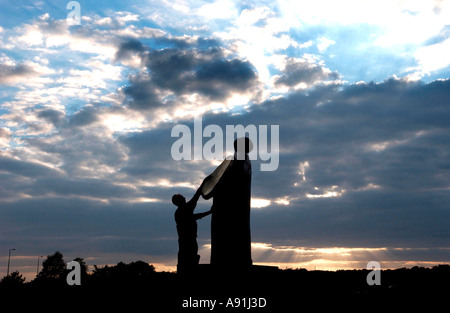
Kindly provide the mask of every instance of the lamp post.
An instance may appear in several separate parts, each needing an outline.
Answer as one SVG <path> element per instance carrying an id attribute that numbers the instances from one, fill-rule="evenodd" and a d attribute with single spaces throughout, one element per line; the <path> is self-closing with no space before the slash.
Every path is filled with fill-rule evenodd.
<path id="1" fill-rule="evenodd" d="M 7 270 L 7 276 L 9 276 L 9 272 L 10 260 L 11 251 L 16 250 L 15 248 L 11 248 L 13 249 L 9 249 L 8 261 Z"/>
<path id="2" fill-rule="evenodd" d="M 36 276 L 38 276 L 39 272 L 39 258 L 44 256 L 38 256 L 37 265 L 37 272 Z"/>

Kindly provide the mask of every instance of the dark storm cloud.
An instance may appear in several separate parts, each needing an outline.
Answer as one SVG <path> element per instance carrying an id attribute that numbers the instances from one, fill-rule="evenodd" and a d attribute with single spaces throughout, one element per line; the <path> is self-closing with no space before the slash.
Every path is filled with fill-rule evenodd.
<path id="1" fill-rule="evenodd" d="M 295 198 L 288 207 L 279 206 L 253 211 L 254 241 L 291 240 L 304 244 L 349 246 L 366 245 L 421 245 L 428 241 L 439 246 L 449 239 L 445 236 L 446 204 L 448 200 L 443 190 L 450 185 L 448 155 L 449 130 L 446 122 L 450 117 L 446 108 L 450 100 L 448 92 L 449 82 L 436 82 L 427 85 L 396 80 L 390 80 L 380 84 L 364 84 L 346 87 L 334 86 L 319 87 L 307 94 L 298 93 L 284 99 L 269 101 L 245 114 L 230 116 L 226 114 L 204 115 L 204 125 L 211 124 L 225 125 L 274 124 L 280 125 L 280 146 L 282 150 L 279 169 L 274 172 L 253 172 L 253 193 L 255 197 L 274 199 L 285 196 Z M 186 161 L 175 162 L 171 159 L 170 148 L 175 139 L 170 137 L 171 123 L 150 131 L 120 137 L 120 143 L 126 147 L 128 159 L 126 163 L 114 162 L 130 179 L 167 179 L 173 182 L 197 182 L 213 168 Z M 117 149 L 113 143 L 78 132 L 72 139 L 78 138 L 71 150 L 67 145 L 57 149 L 68 161 L 67 167 L 74 166 L 94 154 L 100 161 L 111 162 L 116 158 L 112 152 Z M 52 191 L 63 194 L 94 195 L 96 188 L 87 181 L 85 190 L 82 181 L 75 183 L 72 190 L 68 181 L 47 186 Z M 192 189 L 178 187 L 166 188 L 144 187 L 140 190 L 144 196 L 169 200 L 171 193 L 180 192 L 189 197 Z M 96 181 L 102 197 L 126 194 L 130 190 L 109 186 L 107 181 Z M 306 199 L 304 194 L 320 194 L 333 185 L 346 190 L 341 197 Z M 309 161 L 304 183 L 299 174 L 299 162 Z M 369 184 L 378 185 L 378 189 L 364 190 Z M 188 125 L 192 128 L 192 121 L 183 121 Z M 371 146 L 379 144 L 379 151 Z M 41 141 L 40 148 L 47 151 Z M 256 169 L 259 161 L 254 161 Z M 293 183 L 301 183 L 296 188 Z M 116 156 L 122 158 L 120 151 Z"/>
<path id="2" fill-rule="evenodd" d="M 150 78 L 146 75 L 139 74 L 129 78 L 130 85 L 123 88 L 123 90 L 125 95 L 130 96 L 131 100 L 128 104 L 131 109 L 138 110 L 146 110 L 151 108 L 155 108 L 163 105 L 158 96 L 156 92 L 156 88 L 154 84 Z"/>
<path id="3" fill-rule="evenodd" d="M 57 110 L 49 109 L 43 109 L 38 112 L 37 116 L 44 119 L 53 124 L 53 126 L 57 127 L 61 126 L 64 121 L 65 114 L 62 112 Z"/>
<path id="4" fill-rule="evenodd" d="M 91 124 L 97 120 L 98 118 L 98 112 L 96 108 L 92 106 L 88 106 L 83 108 L 70 117 L 68 121 L 69 125 L 77 127 L 80 127 L 85 126 Z"/>
<path id="5" fill-rule="evenodd" d="M 108 199 L 113 197 L 124 198 L 132 197 L 135 194 L 133 189 L 122 186 L 117 186 L 107 180 L 95 178 L 88 178 L 78 179 L 63 177 L 55 177 L 51 178 L 43 178 L 36 180 L 31 189 L 30 194 L 37 196 L 45 194 L 54 194 L 68 196 L 88 196 L 101 199 Z"/>
<path id="6" fill-rule="evenodd" d="M 215 60 L 201 64 L 195 74 L 195 83 L 190 87 L 195 91 L 199 91 L 203 94 L 208 96 L 212 99 L 223 99 L 228 95 L 230 91 L 238 91 L 243 92 L 248 89 L 251 88 L 256 78 L 256 74 L 252 66 L 248 61 L 244 61 L 237 59 L 228 60 L 224 59 L 215 59 Z"/>
<path id="7" fill-rule="evenodd" d="M 2 240 L 2 244 L 13 245 L 25 253 L 38 254 L 49 254 L 57 250 L 83 256 L 107 253 L 134 253 L 170 257 L 177 252 L 176 229 L 165 223 L 173 219 L 173 205 L 154 203 L 138 203 L 136 199 L 146 197 L 168 199 L 171 191 L 167 188 L 155 187 L 144 189 L 131 187 L 140 177 L 134 177 L 121 168 L 126 168 L 125 155 L 121 144 L 102 133 L 97 133 L 74 124 L 67 123 L 54 137 L 44 138 L 29 138 L 26 142 L 29 149 L 38 149 L 42 154 L 56 156 L 62 161 L 58 170 L 33 162 L 22 161 L 9 156 L 0 156 L 0 193 L 2 200 L 0 215 L 0 228 L 7 236 Z M 109 175 L 96 171 L 106 166 L 112 168 L 118 173 Z M 144 163 L 149 161 L 142 155 L 138 158 L 130 156 L 130 163 L 138 161 Z M 161 178 L 168 177 L 161 174 Z"/>
<path id="8" fill-rule="evenodd" d="M 36 116 L 41 119 L 51 123 L 55 128 L 60 129 L 67 129 L 71 130 L 74 128 L 86 127 L 98 121 L 99 120 L 99 116 L 105 108 L 100 107 L 102 106 L 87 105 L 74 113 L 75 114 L 67 115 L 59 110 L 49 109 L 41 109 L 36 111 Z"/>
<path id="9" fill-rule="evenodd" d="M 124 38 L 118 45 L 118 49 L 115 56 L 115 60 L 118 61 L 129 58 L 132 54 L 137 54 L 144 57 L 146 51 L 161 50 L 156 47 L 160 47 L 163 49 L 190 50 L 195 50 L 203 51 L 216 49 L 220 49 L 221 45 L 220 41 L 213 39 L 200 37 L 198 38 L 182 38 L 164 36 L 160 34 L 161 35 L 151 39 L 149 43 L 145 46 L 140 40 L 133 38 Z"/>
<path id="10" fill-rule="evenodd" d="M 144 45 L 138 40 L 134 39 L 128 39 L 121 42 L 115 55 L 116 62 L 117 61 L 118 61 L 129 58 L 132 54 L 138 53 L 138 54 L 143 52 L 147 50 L 146 49 Z"/>
<path id="11" fill-rule="evenodd" d="M 44 160 L 48 162 L 59 162 L 54 160 L 60 160 L 59 168 L 62 174 L 66 175 L 66 179 L 82 177 L 103 176 L 97 172 L 109 168 L 115 171 L 121 167 L 125 161 L 127 157 L 123 147 L 115 141 L 116 140 L 96 127 L 91 129 L 87 128 L 72 126 L 68 124 L 52 137 L 32 137 L 25 140 L 28 146 L 33 149 L 37 149 L 45 155 L 51 156 L 55 159 Z M 108 184 L 106 177 L 104 183 Z"/>
<path id="12" fill-rule="evenodd" d="M 48 176 L 53 177 L 57 172 L 51 168 L 35 162 L 24 161 L 6 156 L 0 154 L 0 170 L 6 172 L 17 175 L 36 178 L 39 177 Z M 5 181 L 5 186 L 8 183 Z"/>
<path id="13" fill-rule="evenodd" d="M 252 210 L 252 237 L 255 241 L 276 243 L 282 245 L 288 245 L 314 247 L 332 247 L 336 246 L 357 247 L 447 247 L 449 238 L 447 232 L 449 215 L 444 203 L 450 199 L 442 192 L 431 192 L 418 194 L 410 193 L 392 193 L 383 189 L 379 190 L 353 192 L 349 191 L 340 198 L 330 198 L 308 199 L 294 201 L 289 209 L 281 206 L 266 210 Z"/>
<path id="14" fill-rule="evenodd" d="M 293 58 L 288 58 L 285 68 L 280 76 L 277 77 L 275 81 L 275 85 L 285 85 L 291 87 L 296 85 L 300 83 L 304 83 L 308 85 L 314 84 L 315 82 L 323 80 L 333 80 L 339 78 L 339 74 L 335 72 L 330 72 L 326 71 L 323 67 L 316 64 L 311 63 L 305 60 L 297 60 Z"/>
<path id="15" fill-rule="evenodd" d="M 364 189 L 369 184 L 400 191 L 418 191 L 430 188 L 445 188 L 450 184 L 449 175 L 443 175 L 448 169 L 448 146 L 450 133 L 446 121 L 450 120 L 449 112 L 447 108 L 450 98 L 447 90 L 449 82 L 437 82 L 429 84 L 411 83 L 399 80 L 389 80 L 379 84 L 364 84 L 346 87 L 336 86 L 317 87 L 309 93 L 296 93 L 287 98 L 267 102 L 260 106 L 253 107 L 249 113 L 231 116 L 225 114 L 203 115 L 203 125 L 216 124 L 225 129 L 225 125 L 280 125 L 280 168 L 274 172 L 255 172 L 254 186 L 257 195 L 273 198 L 291 192 L 319 194 L 313 187 L 317 187 L 322 190 L 336 185 L 348 191 Z M 171 145 L 177 138 L 170 138 L 170 124 L 157 130 L 130 135 L 120 141 L 127 147 L 134 162 L 129 162 L 125 170 L 137 173 L 157 173 L 162 176 L 165 169 L 176 174 L 176 167 L 189 162 L 173 162 L 169 157 Z M 296 182 L 300 182 L 299 162 L 310 162 L 306 171 L 307 183 L 302 190 L 291 186 Z M 154 166 L 145 159 L 155 162 L 166 162 L 172 164 L 162 171 L 160 164 Z M 192 121 L 183 122 L 193 130 Z M 283 188 L 271 188 L 274 182 Z M 259 161 L 254 161 L 256 169 Z"/>
<path id="16" fill-rule="evenodd" d="M 442 144 L 448 142 L 449 134 L 445 121 L 450 118 L 447 108 L 450 99 L 448 94 L 444 91 L 448 84 L 435 83 L 424 85 L 392 80 L 379 85 L 370 84 L 350 87 L 338 93 L 329 103 L 325 103 L 316 110 L 320 115 L 308 117 L 316 121 L 317 127 L 303 139 L 311 144 L 314 142 L 322 144 L 320 148 L 315 148 L 313 152 L 322 150 L 322 159 L 331 161 L 339 156 L 343 161 L 330 168 L 339 175 L 333 180 L 337 183 L 341 174 L 353 169 L 367 172 L 366 177 L 372 177 L 375 184 L 385 184 L 402 190 L 414 187 L 418 177 L 427 178 L 428 183 L 432 182 L 439 169 L 437 159 L 446 160 L 442 158 L 447 153 Z M 307 158 L 309 153 L 305 150 Z M 353 182 L 347 181 L 352 186 Z"/>
<path id="17" fill-rule="evenodd" d="M 157 204 L 139 204 L 120 201 L 111 201 L 107 204 L 92 200 L 66 196 L 29 199 L 24 199 L 11 203 L 4 204 L 0 213 L 0 224 L 3 231 L 9 234 L 7 242 L 19 248 L 32 254 L 49 253 L 59 250 L 71 253 L 82 253 L 84 258 L 86 253 L 97 255 L 103 253 L 132 253 L 152 255 L 157 257 L 161 255 L 170 256 L 175 255 L 177 250 L 176 233 L 175 226 L 169 228 L 166 221 L 173 218 L 173 210 L 165 205 Z M 20 220 L 20 229 L 16 227 Z"/>
<path id="18" fill-rule="evenodd" d="M 160 88 L 167 89 L 179 94 L 198 92 L 213 99 L 222 99 L 232 91 L 243 91 L 248 88 L 250 88 L 256 79 L 256 74 L 252 66 L 249 62 L 238 59 L 227 59 L 220 49 L 214 48 L 206 50 L 192 50 L 166 49 L 158 51 L 151 51 L 149 55 L 147 64 L 150 69 L 150 74 L 155 85 Z"/>
<path id="19" fill-rule="evenodd" d="M 125 95 L 129 97 L 129 107 L 138 110 L 143 110 L 158 107 L 165 104 L 159 96 L 160 90 L 173 92 L 177 96 L 198 93 L 212 100 L 223 100 L 232 92 L 243 92 L 254 87 L 257 82 L 257 75 L 252 65 L 247 61 L 236 58 L 226 57 L 222 48 L 218 47 L 218 41 L 206 39 L 198 39 L 192 42 L 186 40 L 178 39 L 174 47 L 168 47 L 161 49 L 154 49 L 150 47 L 146 47 L 141 43 L 133 39 L 123 42 L 120 46 L 116 55 L 117 60 L 125 58 L 132 54 L 138 54 L 146 68 L 143 72 L 130 76 L 128 85 L 123 90 Z M 165 38 L 171 42 L 176 39 Z"/>
<path id="20" fill-rule="evenodd" d="M 218 124 L 224 129 L 226 125 L 280 125 L 280 165 L 276 172 L 253 171 L 252 192 L 254 197 L 273 199 L 287 197 L 290 201 L 289 207 L 273 203 L 270 207 L 252 211 L 253 241 L 287 243 L 315 246 L 445 246 L 449 241 L 447 230 L 450 213 L 446 208 L 449 200 L 448 191 L 450 184 L 450 157 L 448 147 L 450 143 L 450 92 L 450 81 L 440 81 L 428 84 L 407 82 L 402 80 L 389 80 L 378 84 L 369 83 L 344 87 L 336 85 L 318 87 L 307 93 L 299 92 L 288 97 L 252 107 L 250 112 L 238 115 L 216 114 L 203 116 L 203 125 Z M 299 173 L 302 162 L 308 162 L 304 175 L 305 181 Z M 336 192 L 335 196 L 325 197 L 327 192 Z M 253 167 L 257 170 L 259 161 L 253 161 Z M 324 197 L 320 198 L 308 198 L 306 194 Z"/>
<path id="21" fill-rule="evenodd" d="M 435 249 L 448 246 L 450 159 L 448 147 L 450 143 L 450 92 L 450 81 L 439 81 L 428 84 L 407 82 L 402 80 L 389 80 L 379 84 L 339 85 L 318 86 L 307 92 L 292 93 L 288 97 L 262 103 L 241 114 L 204 114 L 203 125 L 216 124 L 225 129 L 225 125 L 280 125 L 280 166 L 274 173 L 258 171 L 260 161 L 253 161 L 252 193 L 253 197 L 273 200 L 270 206 L 252 210 L 252 240 L 281 246 L 328 247 L 399 247 L 422 248 L 421 259 L 447 261 L 446 250 Z M 174 259 L 177 247 L 171 194 L 180 193 L 190 198 L 195 190 L 184 184 L 189 183 L 195 188 L 215 167 L 208 161 L 174 161 L 169 151 L 176 138 L 169 136 L 175 123 L 160 124 L 158 128 L 119 136 L 115 139 L 87 128 L 75 126 L 81 123 L 67 123 L 55 138 L 30 138 L 25 141 L 31 149 L 39 149 L 43 155 L 56 155 L 61 164 L 58 171 L 39 164 L 22 161 L 5 155 L 0 158 L 0 193 L 3 199 L 0 222 L 3 231 L 10 234 L 7 244 L 27 246 L 33 251 L 38 246 L 51 250 L 63 248 L 73 251 L 87 251 L 94 255 L 100 253 L 147 253 L 154 258 Z M 199 242 L 209 238 L 209 222 L 199 224 Z M 110 175 L 99 173 L 99 178 L 91 177 L 96 168 L 106 167 L 113 169 Z M 341 194 L 333 197 L 307 198 L 306 194 L 320 196 L 331 190 Z M 212 202 L 200 199 L 198 207 L 199 212 L 208 210 Z M 41 118 L 58 121 L 58 114 L 42 111 Z M 134 201 L 142 197 L 158 199 L 160 202 L 140 203 Z M 275 203 L 276 198 L 285 198 L 290 202 L 287 206 Z M 193 120 L 179 121 L 193 129 Z M 90 166 L 89 177 L 83 177 L 83 169 Z M 309 164 L 300 175 L 300 164 L 305 162 Z M 32 194 L 33 198 L 22 197 L 16 193 Z M 139 185 L 140 180 L 150 184 Z M 158 184 L 161 179 L 168 184 Z"/>
<path id="22" fill-rule="evenodd" d="M 5 84 L 12 83 L 18 79 L 26 79 L 27 76 L 33 76 L 37 73 L 33 70 L 33 68 L 25 64 L 10 65 L 6 64 L 0 64 L 0 84 Z"/>
<path id="23" fill-rule="evenodd" d="M 196 183 L 200 184 L 202 177 L 205 173 L 204 170 L 212 170 L 210 164 L 205 166 L 205 163 L 197 164 L 188 161 L 182 162 L 173 160 L 171 153 L 171 147 L 176 138 L 171 138 L 171 130 L 175 123 L 166 123 L 161 125 L 156 129 L 137 133 L 133 133 L 119 137 L 119 141 L 127 148 L 129 158 L 126 164 L 121 168 L 121 172 L 138 179 L 150 180 L 156 182 L 159 180 L 168 179 L 173 183 L 182 182 Z M 161 189 L 150 187 L 145 187 L 141 189 L 146 192 L 149 197 L 155 197 L 169 200 L 173 193 L 181 193 L 190 196 L 195 190 L 185 187 L 177 187 Z"/>

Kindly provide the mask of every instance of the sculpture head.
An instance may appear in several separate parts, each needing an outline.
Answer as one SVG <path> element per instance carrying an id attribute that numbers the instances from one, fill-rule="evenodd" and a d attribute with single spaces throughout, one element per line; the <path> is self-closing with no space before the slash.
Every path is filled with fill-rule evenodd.
<path id="1" fill-rule="evenodd" d="M 240 137 L 242 138 L 237 138 L 234 142 L 234 151 L 238 153 L 238 149 L 245 149 L 245 154 L 247 154 L 251 151 L 253 150 L 253 145 L 252 141 L 249 138 L 245 137 Z M 239 152 L 241 154 L 242 154 L 240 150 Z"/>
<path id="2" fill-rule="evenodd" d="M 186 200 L 185 197 L 180 194 L 176 194 L 172 196 L 172 203 L 177 206 L 179 207 L 180 206 L 186 204 Z"/>

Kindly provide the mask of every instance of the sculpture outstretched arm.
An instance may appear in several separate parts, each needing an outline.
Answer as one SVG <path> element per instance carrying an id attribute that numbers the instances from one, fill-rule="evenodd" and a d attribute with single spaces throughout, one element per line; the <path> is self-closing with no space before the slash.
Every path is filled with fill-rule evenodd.
<path id="1" fill-rule="evenodd" d="M 195 208 L 201 194 L 202 186 L 203 188 L 203 182 L 202 185 L 199 187 L 194 195 L 191 200 L 187 203 L 189 208 L 190 208 L 193 212 Z"/>

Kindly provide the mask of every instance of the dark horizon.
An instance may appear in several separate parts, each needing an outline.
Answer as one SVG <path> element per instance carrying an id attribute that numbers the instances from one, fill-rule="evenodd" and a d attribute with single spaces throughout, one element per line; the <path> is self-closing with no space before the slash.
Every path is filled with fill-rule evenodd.
<path id="1" fill-rule="evenodd" d="M 183 275 L 165 272 L 156 272 L 153 266 L 141 261 L 132 262 L 128 264 L 120 263 L 114 266 L 98 267 L 89 276 L 82 270 L 80 282 L 74 285 L 67 285 L 66 278 L 70 270 L 65 268 L 64 263 L 57 265 L 62 256 L 57 252 L 47 258 L 38 278 L 25 284 L 13 273 L 14 280 L 0 282 L 0 291 L 11 301 L 17 297 L 29 300 L 24 302 L 21 307 L 53 304 L 57 301 L 66 301 L 71 304 L 71 308 L 112 308 L 125 303 L 129 309 L 142 307 L 142 303 L 152 309 L 159 309 L 165 312 L 183 312 L 188 309 L 197 311 L 209 305 L 208 310 L 212 310 L 214 305 L 216 311 L 229 310 L 247 310 L 267 312 L 299 308 L 299 298 L 311 302 L 327 301 L 320 304 L 321 308 L 342 305 L 351 308 L 370 304 L 371 308 L 395 307 L 404 308 L 415 306 L 422 302 L 429 307 L 438 307 L 444 303 L 448 292 L 448 279 L 450 275 L 450 265 L 440 265 L 430 269 L 415 267 L 410 269 L 382 270 L 375 273 L 368 269 L 331 272 L 296 269 L 277 270 L 260 268 L 254 268 L 252 272 L 215 271 L 209 267 L 200 267 L 194 272 Z M 378 279 L 372 280 L 372 275 L 377 275 Z M 82 264 L 83 260 L 77 259 Z"/>

